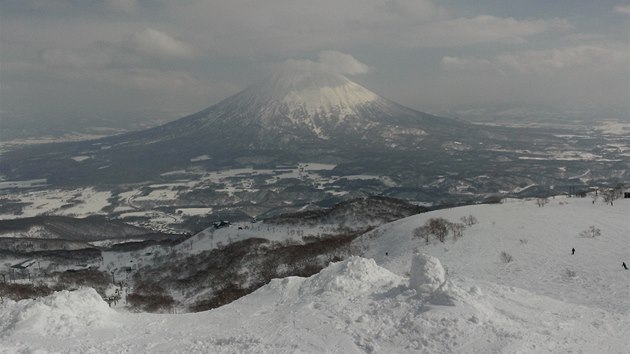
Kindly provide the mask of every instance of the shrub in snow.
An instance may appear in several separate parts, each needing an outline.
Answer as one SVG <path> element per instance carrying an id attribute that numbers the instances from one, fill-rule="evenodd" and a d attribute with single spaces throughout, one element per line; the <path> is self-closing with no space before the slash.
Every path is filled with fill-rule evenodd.
<path id="1" fill-rule="evenodd" d="M 415 289 L 418 294 L 431 294 L 444 284 L 446 279 L 446 273 L 439 259 L 425 254 L 417 253 L 413 255 L 410 276 L 410 288 Z"/>
<path id="2" fill-rule="evenodd" d="M 460 219 L 464 225 L 465 225 L 469 227 L 473 225 L 478 224 L 478 220 L 472 215 L 468 215 L 470 216 L 465 216 Z"/>
<path id="3" fill-rule="evenodd" d="M 592 225 L 588 229 L 581 232 L 580 235 L 580 236 L 585 237 L 589 237 L 593 238 L 601 235 L 601 230 Z"/>
<path id="4" fill-rule="evenodd" d="M 513 256 L 508 253 L 504 251 L 502 251 L 500 255 L 501 260 L 505 263 L 509 263 L 513 261 Z"/>

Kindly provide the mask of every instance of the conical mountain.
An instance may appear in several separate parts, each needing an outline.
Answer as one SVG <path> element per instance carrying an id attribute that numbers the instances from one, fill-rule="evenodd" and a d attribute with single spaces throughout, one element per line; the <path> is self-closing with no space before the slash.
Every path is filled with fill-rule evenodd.
<path id="1" fill-rule="evenodd" d="M 304 159 L 313 160 L 323 155 L 348 156 L 359 154 L 377 154 L 383 151 L 401 151 L 434 149 L 448 139 L 471 137 L 470 126 L 457 120 L 437 117 L 407 108 L 382 97 L 338 73 L 327 71 L 317 65 L 305 66 L 290 63 L 249 88 L 197 113 L 158 127 L 93 141 L 29 149 L 6 156 L 2 172 L 11 178 L 44 178 L 58 182 L 59 177 L 82 180 L 110 174 L 113 179 L 119 180 L 123 171 L 130 179 L 135 180 L 178 168 L 186 168 L 196 156 L 206 155 L 210 158 L 206 165 L 211 168 L 232 165 L 237 161 L 270 161 Z M 91 156 L 78 164 L 70 158 L 74 155 Z"/>
<path id="2" fill-rule="evenodd" d="M 355 146 L 414 145 L 421 141 L 435 128 L 441 129 L 450 124 L 464 124 L 453 120 L 436 117 L 404 107 L 380 96 L 340 74 L 328 71 L 318 66 L 305 67 L 294 64 L 287 64 L 263 80 L 209 108 L 166 125 L 132 135 L 137 143 L 169 141 L 185 138 L 187 144 L 192 140 L 209 140 L 220 143 L 221 147 L 256 149 L 274 149 L 289 150 L 296 148 L 295 144 L 324 144 L 329 147 L 351 143 Z M 204 141 L 196 141 L 200 145 L 205 145 Z"/>

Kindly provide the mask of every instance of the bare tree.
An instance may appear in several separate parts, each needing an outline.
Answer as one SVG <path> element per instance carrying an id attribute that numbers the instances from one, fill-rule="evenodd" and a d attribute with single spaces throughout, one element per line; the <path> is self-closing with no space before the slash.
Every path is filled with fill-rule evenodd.
<path id="1" fill-rule="evenodd" d="M 453 240 L 455 241 L 463 236 L 463 232 L 465 228 L 465 225 L 460 223 L 449 223 L 449 227 L 451 231 L 453 234 Z"/>
<path id="2" fill-rule="evenodd" d="M 429 237 L 430 233 L 427 227 L 425 226 L 420 226 L 422 227 L 417 227 L 413 232 L 413 236 L 416 238 L 421 238 L 425 240 L 427 245 L 428 243 L 429 245 Z"/>
<path id="3" fill-rule="evenodd" d="M 478 220 L 472 215 L 468 215 L 470 216 L 465 216 L 460 219 L 467 227 L 471 226 L 475 224 L 478 224 Z"/>
<path id="4" fill-rule="evenodd" d="M 449 231 L 449 227 L 450 222 L 443 218 L 431 218 L 425 225 L 428 229 L 431 234 L 435 235 L 440 242 L 444 242 Z"/>
<path id="5" fill-rule="evenodd" d="M 609 188 L 601 192 L 602 198 L 606 204 L 610 204 L 612 205 L 614 200 L 618 199 L 620 195 L 619 189 L 615 188 Z M 623 192 L 623 189 L 621 189 L 621 192 Z"/>

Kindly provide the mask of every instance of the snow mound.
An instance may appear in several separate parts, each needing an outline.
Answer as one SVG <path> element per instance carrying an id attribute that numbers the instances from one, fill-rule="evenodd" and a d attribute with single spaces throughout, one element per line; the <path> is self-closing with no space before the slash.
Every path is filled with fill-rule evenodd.
<path id="1" fill-rule="evenodd" d="M 380 285 L 395 282 L 400 278 L 384 268 L 378 266 L 374 260 L 357 257 L 352 257 L 345 261 L 334 263 L 306 281 L 301 288 L 302 292 L 318 294 L 331 293 L 350 296 L 364 293 Z"/>
<path id="2" fill-rule="evenodd" d="M 45 336 L 71 336 L 80 332 L 84 332 L 90 329 L 106 327 L 110 316 L 113 312 L 93 288 L 84 288 L 76 291 L 60 291 L 46 297 L 34 300 L 10 301 L 0 307 L 0 333 L 6 334 L 13 332 L 30 335 Z"/>
<path id="3" fill-rule="evenodd" d="M 403 283 L 403 278 L 377 265 L 374 260 L 353 256 L 346 260 L 331 264 L 316 274 L 308 278 L 296 277 L 290 277 L 272 280 L 269 284 L 259 289 L 250 296 L 258 301 L 273 302 L 279 301 L 286 304 L 293 303 L 307 303 L 324 299 L 343 299 L 358 298 L 381 288 L 390 289 Z M 248 301 L 246 296 L 243 301 Z"/>
<path id="4" fill-rule="evenodd" d="M 419 294 L 431 294 L 434 292 L 444 284 L 446 280 L 446 273 L 439 259 L 425 254 L 417 253 L 413 255 L 410 276 L 410 287 L 414 289 Z"/>
<path id="5" fill-rule="evenodd" d="M 447 279 L 447 274 L 439 259 L 429 255 L 420 253 L 416 253 L 412 256 L 410 275 L 410 288 L 416 291 L 417 295 L 434 305 L 445 305 L 454 306 L 457 300 L 461 302 L 466 302 L 470 295 L 475 295 L 476 291 L 466 292 L 456 286 Z"/>

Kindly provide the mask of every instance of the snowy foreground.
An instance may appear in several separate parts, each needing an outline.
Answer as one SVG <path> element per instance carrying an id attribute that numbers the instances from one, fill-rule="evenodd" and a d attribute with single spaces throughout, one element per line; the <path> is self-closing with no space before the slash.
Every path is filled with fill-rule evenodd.
<path id="1" fill-rule="evenodd" d="M 193 353 L 197 352 L 220 353 L 250 352 L 255 353 L 375 352 L 390 353 L 418 352 L 435 353 L 630 353 L 630 273 L 621 267 L 622 260 L 630 265 L 630 200 L 617 200 L 614 207 L 589 199 L 555 198 L 542 208 L 533 201 L 510 201 L 504 204 L 462 207 L 413 216 L 381 227 L 357 239 L 354 246 L 364 255 L 333 264 L 310 278 L 293 277 L 275 280 L 252 294 L 218 309 L 202 313 L 170 315 L 124 313 L 109 308 L 93 289 L 56 293 L 44 299 L 0 303 L 0 353 L 49 352 L 103 353 L 136 352 Z M 455 222 L 467 215 L 474 215 L 480 222 L 466 229 L 461 240 L 427 244 L 411 236 L 413 229 L 424 224 L 429 218 L 442 217 Z M 591 226 L 601 229 L 601 235 L 591 238 L 579 234 Z M 508 264 L 500 258 L 501 252 L 509 253 L 514 259 Z"/>

